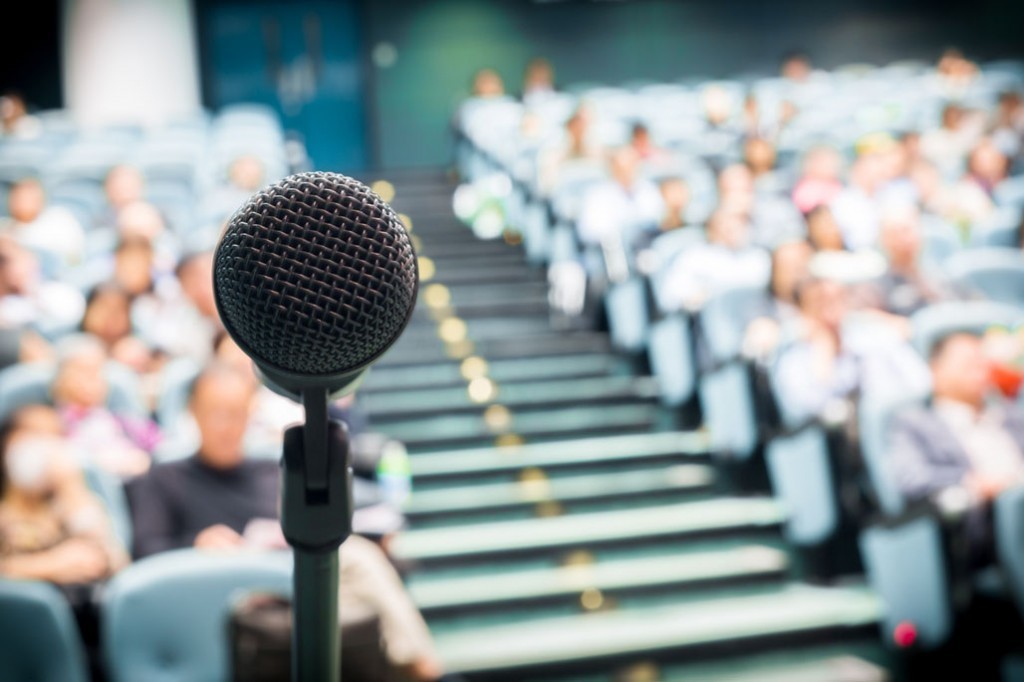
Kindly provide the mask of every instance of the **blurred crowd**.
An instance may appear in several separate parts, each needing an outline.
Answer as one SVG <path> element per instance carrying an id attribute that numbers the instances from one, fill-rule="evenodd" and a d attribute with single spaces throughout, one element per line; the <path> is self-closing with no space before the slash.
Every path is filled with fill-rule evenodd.
<path id="1" fill-rule="evenodd" d="M 509 94 L 497 71 L 481 70 L 456 117 L 457 160 L 466 188 L 455 209 L 478 230 L 470 196 L 499 200 L 505 222 L 504 239 L 523 243 L 529 260 L 548 269 L 554 307 L 572 319 L 609 328 L 613 341 L 656 375 L 666 403 L 696 406 L 721 454 L 741 460 L 773 438 L 820 426 L 828 431 L 837 489 L 821 493 L 844 511 L 884 512 L 873 484 L 884 479 L 903 504 L 938 503 L 954 498 L 981 521 L 967 524 L 975 545 L 991 560 L 991 520 L 984 520 L 990 502 L 1024 481 L 1024 411 L 1018 397 L 1024 361 L 1024 63 L 976 63 L 951 48 L 935 64 L 909 61 L 882 66 L 854 65 L 829 71 L 815 68 L 805 53 L 786 55 L 777 76 L 559 88 L 550 63 L 537 59 L 526 68 L 521 93 Z M 915 407 L 888 420 L 883 457 L 860 451 L 859 409 L 902 401 Z M 780 482 L 785 447 L 768 464 L 774 491 L 796 516 L 809 495 L 786 496 L 820 483 L 806 479 Z M 751 375 L 731 384 L 720 381 L 727 363 L 744 364 Z M 736 445 L 739 431 L 751 433 L 748 444 Z M 680 331 L 662 344 L 671 322 Z M 750 425 L 741 422 L 750 401 Z"/>
<path id="2" fill-rule="evenodd" d="M 1 98 L 0 195 L 0 345 L 0 577 L 49 581 L 62 587 L 79 615 L 87 643 L 95 647 L 95 601 L 90 586 L 111 578 L 136 559 L 187 548 L 224 552 L 287 550 L 279 525 L 279 459 L 285 428 L 302 421 L 302 407 L 262 386 L 245 354 L 224 331 L 215 304 L 212 279 L 213 249 L 225 221 L 248 197 L 292 167 L 275 113 L 247 105 L 158 130 L 126 127 L 81 131 L 55 111 L 30 114 L 17 94 Z M 355 531 L 341 556 L 342 623 L 373 616 L 378 622 L 386 660 L 410 679 L 435 680 L 442 672 L 426 627 L 387 554 L 388 539 L 405 523 L 400 508 L 408 489 L 392 480 L 407 469 L 403 445 L 369 431 L 351 395 L 331 403 L 331 415 L 348 423 L 355 474 Z M 391 486 L 379 485 L 385 468 Z"/>

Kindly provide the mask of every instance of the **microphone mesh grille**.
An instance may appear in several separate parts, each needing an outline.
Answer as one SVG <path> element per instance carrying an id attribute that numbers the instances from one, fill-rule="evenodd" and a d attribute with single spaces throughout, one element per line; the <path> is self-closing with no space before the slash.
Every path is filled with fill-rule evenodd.
<path id="1" fill-rule="evenodd" d="M 340 174 L 318 172 L 293 175 L 255 194 L 232 215 L 215 253 L 214 282 L 218 309 L 228 332 L 257 363 L 295 374 L 323 376 L 359 370 L 382 354 L 401 335 L 415 304 L 418 282 L 415 256 L 408 234 L 394 211 L 364 184 Z"/>

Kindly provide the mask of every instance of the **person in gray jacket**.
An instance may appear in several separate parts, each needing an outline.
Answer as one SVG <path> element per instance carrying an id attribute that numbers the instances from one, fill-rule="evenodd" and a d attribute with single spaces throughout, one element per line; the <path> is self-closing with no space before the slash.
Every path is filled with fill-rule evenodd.
<path id="1" fill-rule="evenodd" d="M 908 502 L 930 499 L 943 506 L 952 497 L 965 503 L 970 510 L 967 525 L 973 550 L 989 554 L 991 526 L 988 518 L 991 501 L 1006 489 L 1024 483 L 1024 409 L 995 398 L 988 365 L 979 336 L 957 331 L 937 341 L 931 350 L 930 361 L 933 383 L 933 397 L 927 404 L 908 409 L 894 418 L 888 433 L 889 459 L 897 485 Z"/>

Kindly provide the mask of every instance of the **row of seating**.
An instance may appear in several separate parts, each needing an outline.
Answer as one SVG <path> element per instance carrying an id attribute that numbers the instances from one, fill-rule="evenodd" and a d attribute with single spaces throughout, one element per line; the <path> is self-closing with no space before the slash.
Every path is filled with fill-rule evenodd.
<path id="1" fill-rule="evenodd" d="M 790 543 L 809 549 L 825 546 L 852 528 L 870 581 L 886 603 L 885 638 L 916 627 L 918 645 L 934 649 L 949 640 L 966 579 L 970 588 L 1001 592 L 1024 608 L 1020 590 L 1024 553 L 1018 540 L 1024 515 L 1016 490 L 1001 497 L 996 506 L 997 548 L 1005 580 L 991 571 L 983 576 L 949 575 L 950 523 L 937 514 L 906 509 L 886 460 L 884 433 L 890 416 L 920 395 L 874 395 L 861 400 L 853 416 L 857 442 L 845 442 L 837 424 L 787 413 L 786 395 L 780 395 L 774 365 L 744 355 L 742 343 L 748 324 L 768 308 L 769 293 L 762 287 L 739 287 L 709 298 L 698 311 L 680 310 L 660 295 L 669 266 L 678 254 L 704 238 L 698 229 L 660 235 L 619 274 L 608 267 L 607 253 L 583 243 L 575 227 L 586 191 L 606 177 L 604 168 L 592 163 L 563 166 L 557 185 L 545 186 L 539 174 L 539 156 L 581 101 L 594 109 L 596 135 L 604 147 L 624 144 L 631 123 L 644 121 L 677 159 L 670 168 L 647 167 L 651 177 L 678 175 L 686 179 L 704 217 L 717 202 L 712 169 L 738 159 L 734 149 L 723 148 L 701 110 L 702 97 L 714 89 L 725 90 L 736 104 L 747 91 L 770 108 L 794 100 L 800 113 L 778 137 L 779 167 L 786 173 L 809 145 L 823 141 L 845 151 L 863 134 L 883 130 L 895 133 L 933 126 L 951 95 L 964 105 L 989 108 L 1001 91 L 1024 85 L 1024 64 L 1002 63 L 983 66 L 980 77 L 965 91 L 944 92 L 924 64 L 841 70 L 800 86 L 777 79 L 649 85 L 638 88 L 583 88 L 525 104 L 509 99 L 481 99 L 464 106 L 459 123 L 461 173 L 475 193 L 456 197 L 455 210 L 471 221 L 487 212 L 497 196 L 505 226 L 522 239 L 530 261 L 548 268 L 550 280 L 558 282 L 566 264 L 580 263 L 589 281 L 575 284 L 576 299 L 596 295 L 596 307 L 606 315 L 611 339 L 621 352 L 647 360 L 664 405 L 681 409 L 696 402 L 713 451 L 722 461 L 748 463 L 763 457 L 772 490 L 786 511 L 785 530 Z M 1016 174 L 995 188 L 993 215 L 966 231 L 933 216 L 923 216 L 924 257 L 962 291 L 984 300 L 941 304 L 926 308 L 910 319 L 914 348 L 923 355 L 937 337 L 954 330 L 983 331 L 996 325 L 1014 328 L 1024 322 L 1024 261 L 1018 245 L 1024 207 L 1024 176 L 1018 163 Z M 852 511 L 846 499 L 850 485 L 870 498 Z M 524 133 L 527 117 L 540 118 L 542 133 L 531 137 Z M 566 307 L 579 314 L 583 304 Z M 473 224 L 479 236 L 489 230 Z"/>

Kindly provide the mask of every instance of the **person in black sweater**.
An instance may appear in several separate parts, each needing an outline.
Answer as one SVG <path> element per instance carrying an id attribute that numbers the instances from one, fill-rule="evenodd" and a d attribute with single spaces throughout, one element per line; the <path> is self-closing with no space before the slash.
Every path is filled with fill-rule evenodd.
<path id="1" fill-rule="evenodd" d="M 242 445 L 258 388 L 254 376 L 229 365 L 212 364 L 193 382 L 189 405 L 200 434 L 199 452 L 189 458 L 156 466 L 128 488 L 134 523 L 133 553 L 137 558 L 186 547 L 227 551 L 238 548 L 286 549 L 278 520 L 279 467 L 275 461 L 245 458 Z M 379 621 L 380 638 L 388 664 L 415 682 L 431 682 L 442 679 L 443 670 L 427 627 L 387 557 L 376 544 L 358 535 L 351 535 L 341 547 L 339 599 L 344 608 L 339 615 L 358 622 L 372 616 Z"/>
<path id="2" fill-rule="evenodd" d="M 278 516 L 279 467 L 275 461 L 244 458 L 242 445 L 257 386 L 251 379 L 225 366 L 212 365 L 194 383 L 190 404 L 200 435 L 201 444 L 198 453 L 188 458 L 159 465 L 129 488 L 134 527 L 133 555 L 137 558 L 184 547 L 223 549 L 246 545 L 247 528 L 264 520 L 276 520 Z"/>

